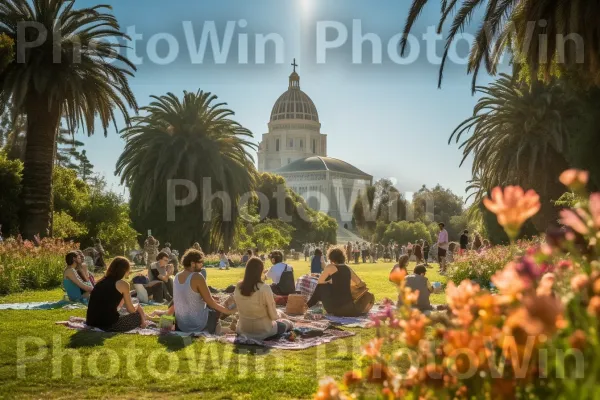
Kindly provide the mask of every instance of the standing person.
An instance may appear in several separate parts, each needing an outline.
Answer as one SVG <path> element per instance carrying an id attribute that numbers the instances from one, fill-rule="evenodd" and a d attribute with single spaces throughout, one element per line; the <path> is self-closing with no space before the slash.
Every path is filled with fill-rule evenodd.
<path id="1" fill-rule="evenodd" d="M 409 241 L 406 248 L 409 259 L 412 255 L 413 251 L 413 244 L 410 242 Z"/>
<path id="2" fill-rule="evenodd" d="M 150 269 L 150 265 L 156 261 L 156 258 L 159 252 L 158 250 L 160 243 L 151 235 L 149 235 L 144 244 L 144 250 L 146 254 L 146 265 L 148 269 Z"/>
<path id="3" fill-rule="evenodd" d="M 393 245 L 394 247 L 394 260 L 397 262 L 402 254 L 404 253 L 402 250 L 400 245 L 396 242 L 395 241 Z"/>
<path id="4" fill-rule="evenodd" d="M 246 253 L 242 258 L 241 261 L 244 267 L 249 260 L 249 259 L 253 257 L 253 254 L 251 249 L 248 249 Z"/>
<path id="5" fill-rule="evenodd" d="M 351 242 L 347 242 L 346 249 L 346 258 L 347 260 L 351 260 L 352 258 L 352 244 Z"/>
<path id="6" fill-rule="evenodd" d="M 430 246 L 428 242 L 429 241 L 424 241 L 423 249 L 424 261 L 425 265 L 428 266 L 428 262 L 430 250 Z"/>
<path id="7" fill-rule="evenodd" d="M 480 251 L 478 250 L 483 246 L 481 237 L 479 234 L 479 233 L 475 233 L 475 240 L 474 238 L 472 249 L 476 251 Z"/>
<path id="8" fill-rule="evenodd" d="M 303 248 L 304 256 L 305 260 L 303 261 L 307 261 L 309 257 L 310 254 L 309 247 L 308 243 L 305 243 Z"/>
<path id="9" fill-rule="evenodd" d="M 445 223 L 439 223 L 438 226 L 440 230 L 438 237 L 437 245 L 438 251 L 438 262 L 440 266 L 440 273 L 446 273 L 446 258 L 449 242 L 448 233 L 445 229 Z"/>
<path id="10" fill-rule="evenodd" d="M 95 286 L 90 295 L 86 318 L 86 325 L 111 332 L 126 332 L 139 327 L 145 327 L 147 318 L 141 306 L 135 307 L 132 302 L 129 283 L 123 279 L 130 273 L 131 267 L 129 261 L 123 257 L 116 257 L 109 266 L 104 276 Z M 118 310 L 123 304 L 129 314 L 124 315 L 120 315 Z"/>
<path id="11" fill-rule="evenodd" d="M 219 270 L 228 270 L 229 268 L 229 262 L 227 256 L 222 248 L 219 251 Z"/>
<path id="12" fill-rule="evenodd" d="M 459 254 L 461 255 L 465 252 L 467 251 L 469 242 L 468 232 L 469 231 L 465 229 L 460 237 L 460 238 L 459 242 L 460 246 Z"/>
<path id="13" fill-rule="evenodd" d="M 175 314 L 177 329 L 183 332 L 193 332 L 206 331 L 213 334 L 217 331 L 220 314 L 232 314 L 234 311 L 228 309 L 217 303 L 211 295 L 209 288 L 204 277 L 200 272 L 202 270 L 204 262 L 204 256 L 202 252 L 194 249 L 190 249 L 182 256 L 182 261 L 183 271 L 178 274 L 174 280 L 174 291 L 173 306 L 169 311 Z"/>
<path id="14" fill-rule="evenodd" d="M 360 250 L 360 246 L 358 241 L 353 245 L 353 249 L 354 263 L 357 264 L 359 263 Z"/>
<path id="15" fill-rule="evenodd" d="M 104 270 L 106 267 L 106 265 L 104 261 L 104 256 L 105 252 L 102 246 L 101 241 L 98 237 L 95 241 L 95 245 L 94 248 L 97 253 L 97 257 L 95 261 L 95 267 L 100 270 Z"/>
<path id="16" fill-rule="evenodd" d="M 362 262 L 363 264 L 367 262 L 367 252 L 368 254 L 367 246 L 366 242 L 362 242 L 360 247 L 361 251 Z"/>
<path id="17" fill-rule="evenodd" d="M 321 250 L 322 249 L 316 248 L 318 249 L 315 249 L 314 255 L 311 260 L 311 274 L 320 274 L 324 269 L 326 265 L 325 259 Z"/>
<path id="18" fill-rule="evenodd" d="M 237 284 L 233 295 L 235 300 L 236 309 L 239 314 L 239 320 L 236 325 L 236 332 L 241 335 L 258 340 L 262 340 L 282 334 L 293 329 L 293 324 L 290 320 L 283 319 L 277 310 L 272 290 L 270 286 L 264 283 L 262 279 L 264 268 L 264 264 L 260 259 L 253 257 L 247 263 L 243 280 Z"/>
<path id="19" fill-rule="evenodd" d="M 418 242 L 417 241 L 413 247 L 413 252 L 415 256 L 416 262 L 417 264 L 421 264 L 423 261 L 423 256 L 422 247 L 420 243 Z"/>

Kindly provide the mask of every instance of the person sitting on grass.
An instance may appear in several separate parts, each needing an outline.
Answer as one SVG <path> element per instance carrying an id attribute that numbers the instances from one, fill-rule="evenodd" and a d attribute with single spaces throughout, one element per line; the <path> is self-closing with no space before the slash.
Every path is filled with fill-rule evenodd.
<path id="1" fill-rule="evenodd" d="M 94 289 L 91 283 L 84 280 L 79 274 L 77 270 L 84 260 L 82 255 L 77 251 L 71 251 L 66 255 L 65 260 L 67 265 L 63 273 L 63 287 L 70 301 L 80 301 L 89 299 L 91 291 Z"/>
<path id="2" fill-rule="evenodd" d="M 174 313 L 176 321 L 176 329 L 185 332 L 193 332 L 206 331 L 214 334 L 217 330 L 219 318 L 221 314 L 231 314 L 235 312 L 228 309 L 222 306 L 212 297 L 204 277 L 200 272 L 202 270 L 204 262 L 204 254 L 201 252 L 192 248 L 186 251 L 182 258 L 183 271 L 176 275 L 174 281 L 174 291 L 173 304 L 169 310 L 169 315 Z"/>
<path id="3" fill-rule="evenodd" d="M 220 249 L 219 252 L 219 270 L 228 270 L 229 268 L 229 260 L 223 249 Z"/>
<path id="4" fill-rule="evenodd" d="M 295 280 L 293 276 L 293 267 L 283 262 L 283 253 L 277 250 L 276 251 L 272 251 L 269 257 L 273 265 L 266 273 L 266 278 L 272 279 L 271 289 L 275 295 L 286 296 L 295 293 Z"/>
<path id="5" fill-rule="evenodd" d="M 163 297 L 169 301 L 173 298 L 173 282 L 171 278 L 174 269 L 168 264 L 170 257 L 168 253 L 160 251 L 156 257 L 156 261 L 151 264 L 148 272 L 148 276 L 150 283 L 161 282 L 161 286 L 163 290 Z"/>
<path id="6" fill-rule="evenodd" d="M 264 262 L 257 257 L 253 257 L 247 262 L 243 280 L 236 285 L 234 293 L 234 298 L 237 310 L 239 314 L 239 319 L 236 325 L 236 332 L 241 335 L 258 340 L 262 340 L 281 335 L 294 327 L 292 322 L 286 319 L 281 319 L 284 315 L 278 313 L 271 287 L 263 282 Z"/>
<path id="7" fill-rule="evenodd" d="M 346 264 L 346 257 L 342 248 L 331 248 L 328 254 L 328 258 L 331 262 L 325 268 L 319 278 L 317 286 L 307 304 L 309 308 L 321 301 L 326 312 L 335 316 L 346 317 L 355 317 L 367 313 L 374 304 L 374 296 L 366 290 L 366 286 L 362 280 Z M 358 289 L 353 294 L 353 288 Z"/>
<path id="8" fill-rule="evenodd" d="M 434 291 L 433 287 L 426 276 L 427 270 L 426 266 L 423 263 L 415 267 L 412 274 L 406 276 L 405 281 L 405 287 L 410 289 L 414 292 L 419 291 L 417 301 L 413 306 L 422 312 L 427 313 L 434 311 L 444 310 L 448 307 L 441 305 L 435 306 L 430 303 L 430 296 Z M 398 305 L 402 304 L 402 298 L 399 298 Z"/>
<path id="9" fill-rule="evenodd" d="M 400 256 L 400 257 L 397 264 L 395 265 L 394 266 L 390 272 L 390 281 L 393 282 L 391 278 L 395 271 L 399 269 L 404 270 L 406 276 L 407 275 L 408 275 L 407 267 L 409 263 L 409 256 L 407 254 Z"/>
<path id="10" fill-rule="evenodd" d="M 85 261 L 85 257 L 84 253 L 80 250 L 78 250 L 79 257 L 77 259 L 77 264 L 76 269 L 77 273 L 81 279 L 85 282 L 89 283 L 92 287 L 96 284 L 94 276 L 89 271 L 88 265 Z"/>
<path id="11" fill-rule="evenodd" d="M 245 266 L 249 259 L 252 258 L 253 255 L 252 250 L 249 249 L 244 255 L 241 260 L 241 263 Z"/>
<path id="12" fill-rule="evenodd" d="M 126 332 L 141 327 L 145 327 L 147 318 L 143 309 L 139 304 L 137 307 L 133 305 L 130 293 L 130 284 L 123 279 L 130 274 L 131 267 L 129 261 L 123 257 L 116 257 L 110 264 L 104 276 L 96 285 L 91 293 L 87 310 L 86 323 L 89 326 L 101 329 L 109 332 Z M 119 309 L 124 305 L 129 314 L 123 315 L 119 315 Z"/>
<path id="13" fill-rule="evenodd" d="M 326 266 L 326 262 L 323 256 L 322 250 L 318 248 L 314 250 L 314 255 L 311 260 L 311 273 L 314 274 L 320 274 Z"/>

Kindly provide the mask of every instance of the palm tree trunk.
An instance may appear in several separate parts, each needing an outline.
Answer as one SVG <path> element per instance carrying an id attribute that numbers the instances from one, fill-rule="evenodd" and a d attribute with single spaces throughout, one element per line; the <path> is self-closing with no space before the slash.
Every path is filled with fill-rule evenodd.
<path id="1" fill-rule="evenodd" d="M 52 175 L 56 134 L 60 118 L 60 105 L 43 95 L 31 95 L 26 105 L 27 123 L 27 143 L 25 153 L 22 190 L 21 221 L 21 232 L 24 238 L 31 240 L 36 233 L 43 237 L 50 235 L 50 224 L 52 208 Z"/>

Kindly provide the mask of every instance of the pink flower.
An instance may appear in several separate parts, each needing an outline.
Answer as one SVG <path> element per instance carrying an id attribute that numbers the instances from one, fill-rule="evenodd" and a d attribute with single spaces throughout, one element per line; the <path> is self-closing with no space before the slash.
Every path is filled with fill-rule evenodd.
<path id="1" fill-rule="evenodd" d="M 575 169 L 570 169 L 565 171 L 560 175 L 559 179 L 561 183 L 573 190 L 578 190 L 584 188 L 588 181 L 589 173 L 586 171 Z"/>
<path id="2" fill-rule="evenodd" d="M 592 219 L 595 227 L 600 229 L 600 193 L 594 193 L 590 195 L 589 202 L 589 208 L 592 215 Z"/>
<path id="3" fill-rule="evenodd" d="M 577 213 L 569 209 L 565 209 L 560 211 L 560 223 L 564 225 L 568 226 L 578 233 L 584 235 L 589 233 L 589 229 L 584 222 Z"/>
<path id="4" fill-rule="evenodd" d="M 484 198 L 483 202 L 486 208 L 497 216 L 498 222 L 503 227 L 510 238 L 515 239 L 521 227 L 525 221 L 533 216 L 540 210 L 541 206 L 539 196 L 535 191 L 529 189 L 526 193 L 520 186 L 508 186 L 503 189 L 500 187 L 495 187 L 491 193 L 491 198 Z"/>

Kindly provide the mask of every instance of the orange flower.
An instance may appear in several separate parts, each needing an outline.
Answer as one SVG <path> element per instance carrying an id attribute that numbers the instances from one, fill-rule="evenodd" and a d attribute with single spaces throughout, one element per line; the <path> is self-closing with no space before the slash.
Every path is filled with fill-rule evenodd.
<path id="1" fill-rule="evenodd" d="M 570 283 L 573 291 L 578 292 L 585 288 L 589 283 L 589 279 L 588 275 L 584 274 L 578 274 L 572 278 Z"/>
<path id="2" fill-rule="evenodd" d="M 589 177 L 589 173 L 586 171 L 575 169 L 570 169 L 565 171 L 560 175 L 559 179 L 561 183 L 573 190 L 579 190 L 584 188 L 588 181 Z"/>
<path id="3" fill-rule="evenodd" d="M 590 315 L 595 316 L 600 316 L 600 296 L 593 296 L 590 300 L 587 310 Z"/>
<path id="4" fill-rule="evenodd" d="M 538 296 L 551 296 L 553 293 L 553 287 L 555 280 L 555 275 L 552 273 L 545 273 L 542 277 L 538 286 L 536 292 Z"/>
<path id="5" fill-rule="evenodd" d="M 345 386 L 348 387 L 360 382 L 361 378 L 361 375 L 359 371 L 349 371 L 344 375 L 344 379 L 343 381 Z"/>
<path id="6" fill-rule="evenodd" d="M 594 193 L 590 195 L 589 202 L 589 207 L 591 214 L 592 219 L 595 227 L 600 229 L 600 193 Z"/>
<path id="7" fill-rule="evenodd" d="M 375 338 L 368 342 L 364 347 L 362 352 L 364 356 L 371 357 L 371 358 L 378 357 L 380 354 L 380 350 L 384 340 L 383 338 Z"/>
<path id="8" fill-rule="evenodd" d="M 521 227 L 525 221 L 533 216 L 540 210 L 541 206 L 539 196 L 535 191 L 529 189 L 526 193 L 520 186 L 507 186 L 503 191 L 501 187 L 495 187 L 491 193 L 491 198 L 484 198 L 483 201 L 486 208 L 497 216 L 498 222 L 505 230 L 508 236 L 512 239 L 516 238 Z"/>
<path id="9" fill-rule="evenodd" d="M 586 344 L 587 340 L 586 334 L 581 330 L 576 330 L 576 331 L 572 333 L 568 340 L 571 347 L 573 348 L 582 350 Z"/>
<path id="10" fill-rule="evenodd" d="M 389 280 L 394 283 L 399 285 L 403 282 L 407 274 L 406 270 L 402 268 L 394 268 L 392 272 L 390 273 Z"/>
<path id="11" fill-rule="evenodd" d="M 426 316 L 417 310 L 413 310 L 411 316 L 406 320 L 401 320 L 399 324 L 403 329 L 402 336 L 408 346 L 414 347 L 418 346 L 419 342 L 423 339 L 425 335 L 425 331 L 428 320 Z"/>
<path id="12" fill-rule="evenodd" d="M 386 366 L 379 363 L 371 364 L 367 369 L 365 376 L 368 382 L 373 383 L 382 383 L 386 381 L 390 376 L 390 372 Z"/>
<path id="13" fill-rule="evenodd" d="M 323 379 L 319 383 L 319 388 L 317 392 L 314 397 L 315 400 L 342 400 L 347 399 L 347 396 L 343 395 L 340 391 L 336 383 L 333 379 L 328 377 Z"/>

